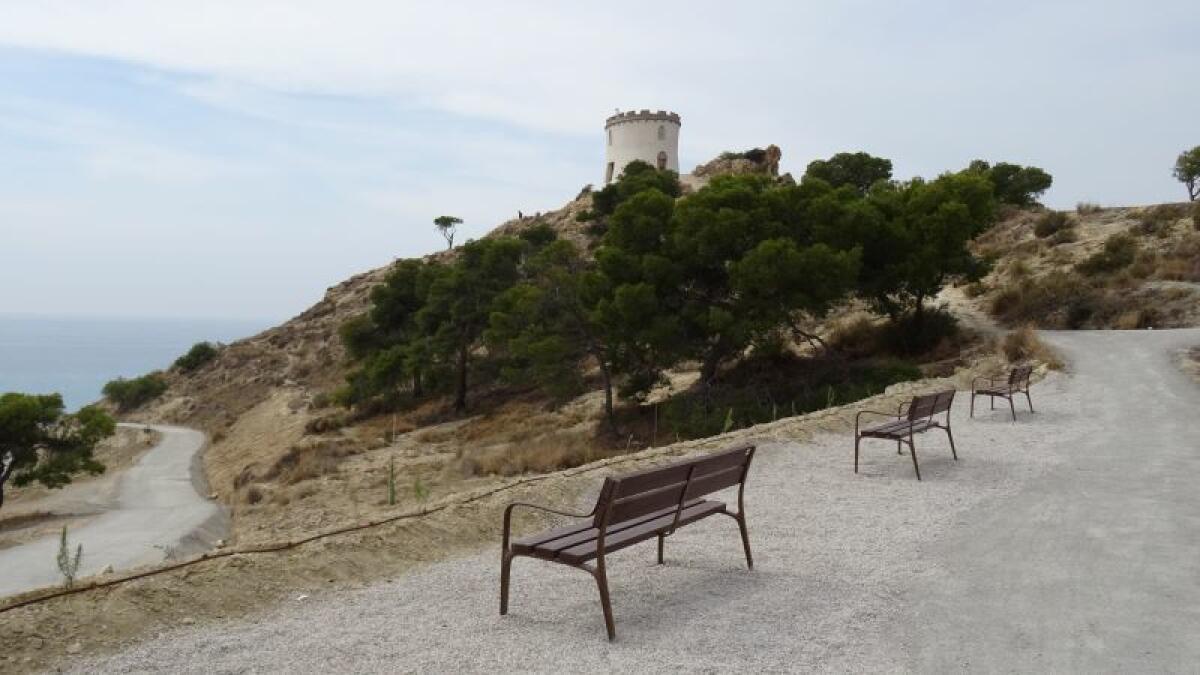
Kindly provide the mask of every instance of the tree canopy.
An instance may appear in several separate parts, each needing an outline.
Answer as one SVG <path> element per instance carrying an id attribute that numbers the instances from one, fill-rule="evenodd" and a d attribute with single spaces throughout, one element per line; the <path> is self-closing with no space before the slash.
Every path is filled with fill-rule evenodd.
<path id="1" fill-rule="evenodd" d="M 448 249 L 452 249 L 457 226 L 464 221 L 456 216 L 443 215 L 434 219 L 434 223 L 439 232 L 447 241 Z"/>
<path id="2" fill-rule="evenodd" d="M 1173 169 L 1173 176 L 1185 185 L 1190 201 L 1195 201 L 1200 195 L 1200 145 L 1188 150 L 1179 155 Z"/>
<path id="3" fill-rule="evenodd" d="M 888 159 L 875 157 L 865 152 L 852 153 L 844 152 L 835 154 L 827 160 L 815 160 L 807 166 L 805 177 L 819 179 L 834 187 L 850 186 L 863 195 L 876 183 L 889 180 L 892 175 L 892 162 Z"/>
<path id="4" fill-rule="evenodd" d="M 36 481 L 54 489 L 71 482 L 73 476 L 82 472 L 97 474 L 103 472 L 104 466 L 94 459 L 93 452 L 97 443 L 114 433 L 115 424 L 111 417 L 95 406 L 87 406 L 73 414 L 64 414 L 62 398 L 59 394 L 39 395 L 8 393 L 0 395 L 0 508 L 4 500 L 4 488 L 10 477 L 17 486 Z"/>
<path id="5" fill-rule="evenodd" d="M 861 153 L 842 153 L 815 163 L 798 186 L 760 175 L 716 176 L 696 192 L 681 197 L 677 175 L 640 162 L 631 163 L 616 181 L 593 195 L 595 212 L 605 225 L 586 251 L 542 225 L 515 236 L 490 237 L 461 246 L 454 257 L 438 261 L 399 261 L 372 294 L 371 311 L 344 324 L 340 335 L 357 367 L 349 377 L 342 401 L 353 404 L 407 392 L 418 398 L 430 392 L 452 394 L 455 409 L 464 410 L 477 380 L 536 387 L 559 400 L 575 394 L 591 382 L 603 389 L 609 426 L 615 430 L 614 397 L 642 400 L 679 363 L 698 361 L 706 386 L 756 350 L 776 347 L 787 333 L 818 342 L 802 329 L 847 297 L 859 296 L 899 327 L 922 324 L 925 304 L 952 280 L 979 276 L 986 266 L 971 254 L 967 244 L 994 222 L 1000 182 L 1011 198 L 1030 200 L 1049 185 L 1049 177 L 1036 168 L 976 163 L 969 169 L 931 179 L 891 180 L 891 161 Z"/>
<path id="6" fill-rule="evenodd" d="M 1039 167 L 1025 166 L 1004 162 L 1000 162 L 993 165 L 983 160 L 974 160 L 967 169 L 970 171 L 980 173 L 992 183 L 994 196 L 997 202 L 1023 208 L 1039 205 L 1038 198 L 1051 187 L 1053 181 L 1052 176 Z"/>
<path id="7" fill-rule="evenodd" d="M 635 160 L 626 165 L 618 179 L 593 194 L 593 212 L 599 216 L 607 216 L 612 214 L 620 204 L 634 195 L 650 189 L 656 189 L 669 197 L 678 197 L 681 191 L 677 173 L 669 170 L 660 170 L 643 161 Z"/>

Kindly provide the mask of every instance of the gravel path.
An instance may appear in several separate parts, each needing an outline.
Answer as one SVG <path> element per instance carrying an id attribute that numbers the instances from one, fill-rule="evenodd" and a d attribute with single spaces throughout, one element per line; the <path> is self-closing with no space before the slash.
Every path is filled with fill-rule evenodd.
<path id="1" fill-rule="evenodd" d="M 609 559 L 618 641 L 607 642 L 592 578 L 579 571 L 525 558 L 514 562 L 510 616 L 497 616 L 498 551 L 452 560 L 388 582 L 293 601 L 251 619 L 182 628 L 105 659 L 73 663 L 81 671 L 286 672 L 685 671 L 715 672 L 796 671 L 1022 670 L 1028 663 L 999 647 L 1034 654 L 1059 635 L 1026 631 L 1023 642 L 1011 640 L 1019 615 L 1042 601 L 1042 585 L 1022 583 L 1024 571 L 1048 569 L 1066 587 L 1125 582 L 1130 575 L 1113 575 L 1123 564 L 1085 565 L 1095 556 L 1136 549 L 1142 538 L 1154 537 L 1155 550 L 1140 555 L 1187 563 L 1170 580 L 1181 585 L 1175 604 L 1196 598 L 1196 541 L 1168 543 L 1190 517 L 1193 536 L 1200 493 L 1171 490 L 1172 503 L 1158 505 L 1179 528 L 1124 531 L 1109 548 L 1022 547 L 1013 537 L 1014 520 L 995 517 L 1000 512 L 1041 523 L 1026 501 L 1054 499 L 1056 487 L 1095 474 L 1082 489 L 1116 515 L 1154 497 L 1145 491 L 1127 491 L 1148 465 L 1159 480 L 1178 464 L 1195 466 L 1199 389 L 1169 368 L 1167 342 L 1200 341 L 1200 331 L 1093 337 L 1056 336 L 1082 373 L 1077 377 L 1054 375 L 1034 386 L 1035 415 L 1021 413 L 1015 425 L 1001 409 L 966 420 L 967 398 L 956 404 L 954 424 L 960 461 L 953 462 L 944 439 L 929 433 L 917 441 L 924 482 L 914 480 L 910 461 L 886 442 L 866 442 L 862 474 L 851 472 L 852 444 L 848 435 L 822 436 L 804 444 L 776 443 L 760 447 L 746 495 L 756 570 L 746 571 L 733 522 L 716 518 L 685 528 L 667 541 L 667 565 L 657 567 L 653 542 L 623 550 Z M 1135 418 L 1182 413 L 1192 408 L 1175 441 L 1147 442 L 1135 451 L 1095 441 L 1093 415 L 1129 409 Z M 1167 632 L 1196 631 L 1197 604 L 1168 606 L 1170 619 L 1184 622 Z M 1109 606 L 1117 631 L 1151 631 L 1148 621 Z M 1090 514 L 1071 508 L 1037 542 L 1083 524 Z M 1154 646 L 1192 651 L 1141 664 L 1143 670 L 1174 665 L 1196 649 L 1165 640 Z M 1115 374 L 1133 390 L 1095 389 Z M 1147 398 L 1168 380 L 1169 406 Z M 983 660 L 963 659 L 972 644 L 984 640 Z M 1134 344 L 1145 359 L 1109 358 Z M 1041 664 L 1070 667 L 1076 661 L 1051 660 Z M 1076 605 L 1103 599 L 1076 594 Z M 997 556 L 984 566 L 969 556 Z M 1087 649 L 1076 641 L 1055 649 Z M 1067 605 L 1063 611 L 1095 609 Z"/>

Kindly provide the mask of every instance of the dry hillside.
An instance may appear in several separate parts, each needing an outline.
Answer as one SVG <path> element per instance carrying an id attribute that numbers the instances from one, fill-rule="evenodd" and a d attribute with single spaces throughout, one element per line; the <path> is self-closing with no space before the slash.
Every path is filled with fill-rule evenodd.
<path id="1" fill-rule="evenodd" d="M 492 476 L 545 471 L 586 462 L 637 447 L 615 448 L 594 442 L 602 403 L 599 394 L 586 394 L 565 405 L 552 407 L 534 392 L 481 389 L 472 417 L 458 418 L 448 414 L 444 402 L 436 400 L 401 414 L 359 418 L 328 404 L 328 394 L 343 382 L 348 369 L 337 327 L 368 308 L 370 291 L 388 272 L 385 267 L 356 276 L 329 289 L 319 303 L 284 324 L 223 348 L 216 359 L 188 375 L 168 371 L 168 393 L 132 415 L 135 419 L 183 424 L 206 430 L 213 438 L 204 463 L 212 491 L 231 509 L 235 544 L 277 539 L 332 527 L 488 484 Z M 1163 325 L 1192 325 L 1198 321 L 1194 271 L 1179 262 L 1180 251 L 1195 244 L 1196 235 L 1183 215 L 1147 234 L 1141 209 L 1109 209 L 1070 216 L 1069 234 L 1040 238 L 1033 231 L 1043 212 L 1014 212 L 978 242 L 980 252 L 996 257 L 994 271 L 980 284 L 973 285 L 957 309 L 974 313 L 968 325 L 980 332 L 979 314 L 1001 308 L 1030 284 L 1041 285 L 1095 253 L 1113 233 L 1134 232 L 1140 243 L 1133 271 L 1092 276 L 1083 281 L 1097 297 L 1123 297 L 1136 286 L 1135 298 L 1154 298 L 1153 305 L 1162 308 Z M 579 215 L 592 205 L 588 189 L 560 209 L 503 223 L 492 232 L 508 235 L 543 222 L 586 249 L 592 242 Z M 708 163 L 693 181 L 697 186 L 715 172 L 765 172 L 767 166 L 729 157 Z M 968 358 L 963 345 L 951 345 L 922 368 L 925 375 L 951 373 Z M 1088 320 L 1135 321 L 1108 307 L 1094 312 Z M 1008 310 L 996 313 L 1002 321 L 1016 326 L 1032 320 Z M 1070 307 L 1039 308 L 1044 317 L 1069 314 Z M 694 379 L 694 372 L 676 373 L 677 391 Z M 675 440 L 650 434 L 655 445 Z M 389 492 L 395 492 L 396 505 L 388 505 Z"/>
<path id="2" fill-rule="evenodd" d="M 1098 208 L 1085 205 L 1073 212 L 1025 211 L 1012 214 L 976 241 L 977 252 L 994 260 L 993 271 L 981 282 L 966 289 L 978 308 L 1010 326 L 1030 323 L 1042 328 L 1068 329 L 1091 328 L 1137 329 L 1200 326 L 1200 207 L 1187 204 L 1165 204 L 1145 207 Z"/>

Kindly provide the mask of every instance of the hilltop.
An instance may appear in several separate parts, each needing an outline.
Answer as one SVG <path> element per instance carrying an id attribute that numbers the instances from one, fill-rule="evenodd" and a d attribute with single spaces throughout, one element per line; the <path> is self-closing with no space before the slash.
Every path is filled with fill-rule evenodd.
<path id="1" fill-rule="evenodd" d="M 235 543 L 268 540 L 338 525 L 371 514 L 478 487 L 500 476 L 570 467 L 656 442 L 644 427 L 620 447 L 596 436 L 604 400 L 594 391 L 557 404 L 531 389 L 483 385 L 469 414 L 453 415 L 442 398 L 394 413 L 347 412 L 330 401 L 352 369 L 338 327 L 370 309 L 371 289 L 383 281 L 392 265 L 360 274 L 330 288 L 317 304 L 281 325 L 222 348 L 213 361 L 191 373 L 166 370 L 167 393 L 130 415 L 137 420 L 180 424 L 205 430 L 213 439 L 204 462 L 211 490 L 232 511 Z M 976 329 L 919 357 L 920 375 L 947 375 L 994 352 L 985 329 L 993 321 L 1015 328 L 1030 322 L 1041 327 L 1163 327 L 1197 325 L 1197 270 L 1186 267 L 1198 238 L 1185 206 L 1092 209 L 1065 215 L 1039 208 L 1011 209 L 972 246 L 991 266 L 991 272 L 974 284 L 947 288 L 939 302 Z M 500 223 L 487 237 L 514 236 L 542 224 L 585 251 L 595 248 L 590 187 L 556 210 Z M 858 303 L 840 307 L 816 329 L 840 342 L 847 353 L 877 351 L 882 333 Z M 742 153 L 726 153 L 681 180 L 687 194 L 721 173 L 768 173 L 767 165 Z M 1134 252 L 1127 263 L 1085 274 L 1076 269 L 1120 233 L 1134 239 Z M 694 367 L 671 372 L 671 388 L 651 397 L 651 402 L 687 389 L 698 377 Z M 387 504 L 389 471 L 395 474 L 396 506 Z M 428 260 L 447 260 L 458 250 L 430 255 Z M 1055 220 L 1054 233 L 1043 223 Z M 810 346 L 792 345 L 800 353 Z"/>

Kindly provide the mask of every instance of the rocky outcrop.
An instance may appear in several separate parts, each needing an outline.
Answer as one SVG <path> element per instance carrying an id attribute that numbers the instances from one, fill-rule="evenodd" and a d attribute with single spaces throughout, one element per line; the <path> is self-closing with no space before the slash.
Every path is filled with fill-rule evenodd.
<path id="1" fill-rule="evenodd" d="M 778 176 L 779 164 L 782 154 L 780 148 L 775 145 L 770 145 L 765 148 L 756 148 L 742 152 L 726 152 L 715 159 L 696 167 L 692 172 L 692 176 L 707 179 L 717 175 L 760 174 L 771 176 Z"/>

